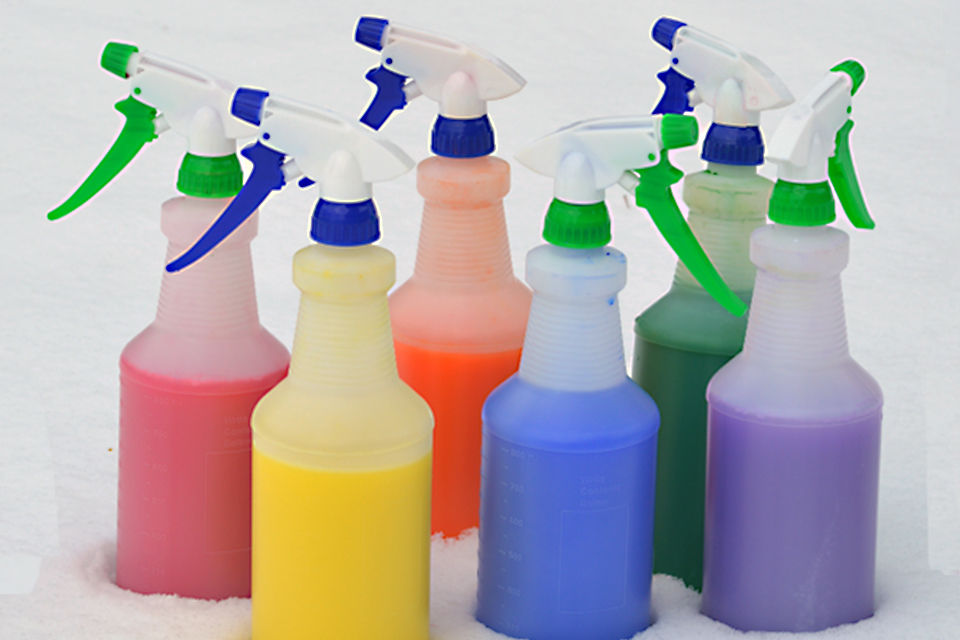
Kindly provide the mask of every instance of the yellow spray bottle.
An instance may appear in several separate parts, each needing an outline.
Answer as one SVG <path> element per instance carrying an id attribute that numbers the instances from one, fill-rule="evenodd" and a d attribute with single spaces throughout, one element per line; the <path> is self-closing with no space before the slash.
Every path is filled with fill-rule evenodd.
<path id="1" fill-rule="evenodd" d="M 393 178 L 412 168 L 414 162 L 397 147 L 356 124 L 329 111 L 269 95 L 262 91 L 240 88 L 233 97 L 232 114 L 259 126 L 257 142 L 242 152 L 255 163 L 250 178 L 234 202 L 195 245 L 167 268 L 178 271 L 200 258 L 241 224 L 270 192 L 303 174 L 302 187 L 316 180 L 322 193 L 313 215 L 311 236 L 316 243 L 296 252 L 292 278 L 302 293 L 289 376 L 262 399 L 253 412 L 253 531 L 252 624 L 254 640 L 332 638 L 358 640 L 427 640 L 429 633 L 429 560 L 432 415 L 427 404 L 397 376 L 386 294 L 396 279 L 394 254 L 373 244 L 380 236 L 377 210 L 371 198 L 371 183 Z"/>

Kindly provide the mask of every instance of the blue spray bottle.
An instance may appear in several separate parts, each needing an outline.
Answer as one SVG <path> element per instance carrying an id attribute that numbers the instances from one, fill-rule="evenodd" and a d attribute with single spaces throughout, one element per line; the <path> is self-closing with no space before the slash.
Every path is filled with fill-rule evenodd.
<path id="1" fill-rule="evenodd" d="M 592 120 L 571 125 L 539 140 L 517 156 L 519 161 L 537 172 L 555 178 L 555 197 L 547 211 L 543 234 L 547 243 L 528 252 L 525 275 L 534 292 L 519 371 L 491 393 L 484 407 L 477 620 L 502 633 L 534 640 L 617 640 L 631 636 L 649 625 L 658 410 L 648 394 L 626 376 L 617 294 L 626 283 L 626 256 L 610 246 L 610 220 L 604 200 L 605 188 L 618 183 L 635 193 L 638 205 L 648 210 L 669 243 L 710 291 L 715 291 L 724 304 L 742 312 L 742 304 L 713 269 L 683 218 L 669 189 L 683 174 L 669 164 L 664 149 L 693 145 L 697 139 L 696 120 L 690 116 L 672 115 Z"/>

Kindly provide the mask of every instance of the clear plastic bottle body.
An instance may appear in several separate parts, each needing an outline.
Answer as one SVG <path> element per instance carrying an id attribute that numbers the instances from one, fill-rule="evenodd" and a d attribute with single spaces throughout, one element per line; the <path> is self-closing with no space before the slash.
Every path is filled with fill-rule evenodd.
<path id="1" fill-rule="evenodd" d="M 484 406 L 483 462 L 477 619 L 500 633 L 537 640 L 619 640 L 643 630 L 650 622 L 653 498 L 658 419 L 657 409 L 648 395 L 626 378 L 617 294 L 625 282 L 625 258 L 615 249 L 575 250 L 545 245 L 531 251 L 527 260 L 528 281 L 535 291 L 520 370 L 492 393 Z"/>
<path id="2" fill-rule="evenodd" d="M 286 348 L 259 324 L 249 244 L 257 232 L 255 216 L 232 238 L 191 269 L 175 274 L 164 273 L 156 320 L 126 346 L 120 360 L 120 406 L 117 569 L 117 585 L 143 593 L 167 593 L 200 598 L 246 597 L 250 590 L 250 416 L 256 402 L 286 374 L 289 358 Z M 169 199 L 162 207 L 162 229 L 169 239 L 168 260 L 180 254 L 227 207 L 227 199 L 203 199 L 186 196 Z"/>
<path id="3" fill-rule="evenodd" d="M 429 632 L 429 575 L 431 432 L 433 422 L 429 406 L 397 376 L 386 293 L 394 281 L 394 256 L 375 246 L 337 247 L 313 245 L 296 253 L 293 280 L 303 292 L 289 376 L 262 399 L 254 411 L 252 635 L 260 640 L 327 637 L 365 639 L 427 640 Z"/>
<path id="4" fill-rule="evenodd" d="M 755 232 L 750 248 L 758 273 L 744 350 L 713 377 L 708 390 L 709 403 L 703 613 L 741 630 L 812 631 L 858 620 L 873 614 L 875 553 L 882 394 L 875 380 L 848 355 L 840 275 L 847 262 L 848 238 L 844 232 L 827 227 L 802 228 L 770 225 Z"/>
<path id="5" fill-rule="evenodd" d="M 432 530 L 453 537 L 478 524 L 481 447 L 481 410 L 488 393 L 518 369 L 531 292 L 513 274 L 502 201 L 510 186 L 509 164 L 493 156 L 463 159 L 434 156 L 420 162 L 417 171 L 418 189 L 425 200 L 415 273 L 389 297 L 399 374 L 431 407 L 435 415 Z"/>
<path id="6" fill-rule="evenodd" d="M 658 443 L 657 488 L 654 553 L 654 571 L 679 577 L 690 587 L 699 590 L 702 583 L 703 518 L 707 417 L 706 388 L 711 377 L 742 348 L 747 316 L 737 318 L 721 307 L 697 282 L 679 261 L 671 290 L 636 319 L 632 378 L 654 398 L 662 416 Z M 756 174 L 756 168 L 711 164 L 707 170 L 685 177 L 683 197 L 690 210 L 688 221 L 696 237 L 726 282 L 740 298 L 749 303 L 756 269 L 749 260 L 749 235 L 765 222 L 772 182 Z"/>

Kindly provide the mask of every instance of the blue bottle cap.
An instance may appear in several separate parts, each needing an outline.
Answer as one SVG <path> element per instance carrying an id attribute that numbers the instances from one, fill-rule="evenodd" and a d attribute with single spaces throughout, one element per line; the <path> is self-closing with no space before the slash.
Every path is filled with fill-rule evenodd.
<path id="1" fill-rule="evenodd" d="M 332 202 L 321 198 L 317 203 L 313 214 L 310 235 L 313 240 L 322 244 L 337 246 L 355 246 L 373 243 L 381 237 L 377 209 L 372 199 L 349 203 Z"/>
<path id="2" fill-rule="evenodd" d="M 762 164 L 764 159 L 764 145 L 759 127 L 755 126 L 739 127 L 713 123 L 709 129 L 702 147 L 701 158 L 706 161 L 730 165 L 753 166 Z"/>
<path id="3" fill-rule="evenodd" d="M 437 155 L 446 157 L 465 158 L 479 157 L 491 154 L 495 148 L 495 140 L 492 126 L 487 115 L 471 119 L 454 119 L 438 115 L 433 127 L 432 133 L 431 150 Z"/>

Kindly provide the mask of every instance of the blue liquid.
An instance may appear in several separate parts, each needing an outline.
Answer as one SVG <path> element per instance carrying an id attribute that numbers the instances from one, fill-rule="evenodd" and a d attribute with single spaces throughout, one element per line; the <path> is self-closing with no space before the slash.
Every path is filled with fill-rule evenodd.
<path id="1" fill-rule="evenodd" d="M 537 387 L 513 376 L 490 395 L 484 408 L 477 619 L 497 632 L 533 640 L 622 640 L 649 626 L 654 496 L 658 410 L 648 395 L 627 378 L 618 386 L 597 392 L 563 392 Z"/>

